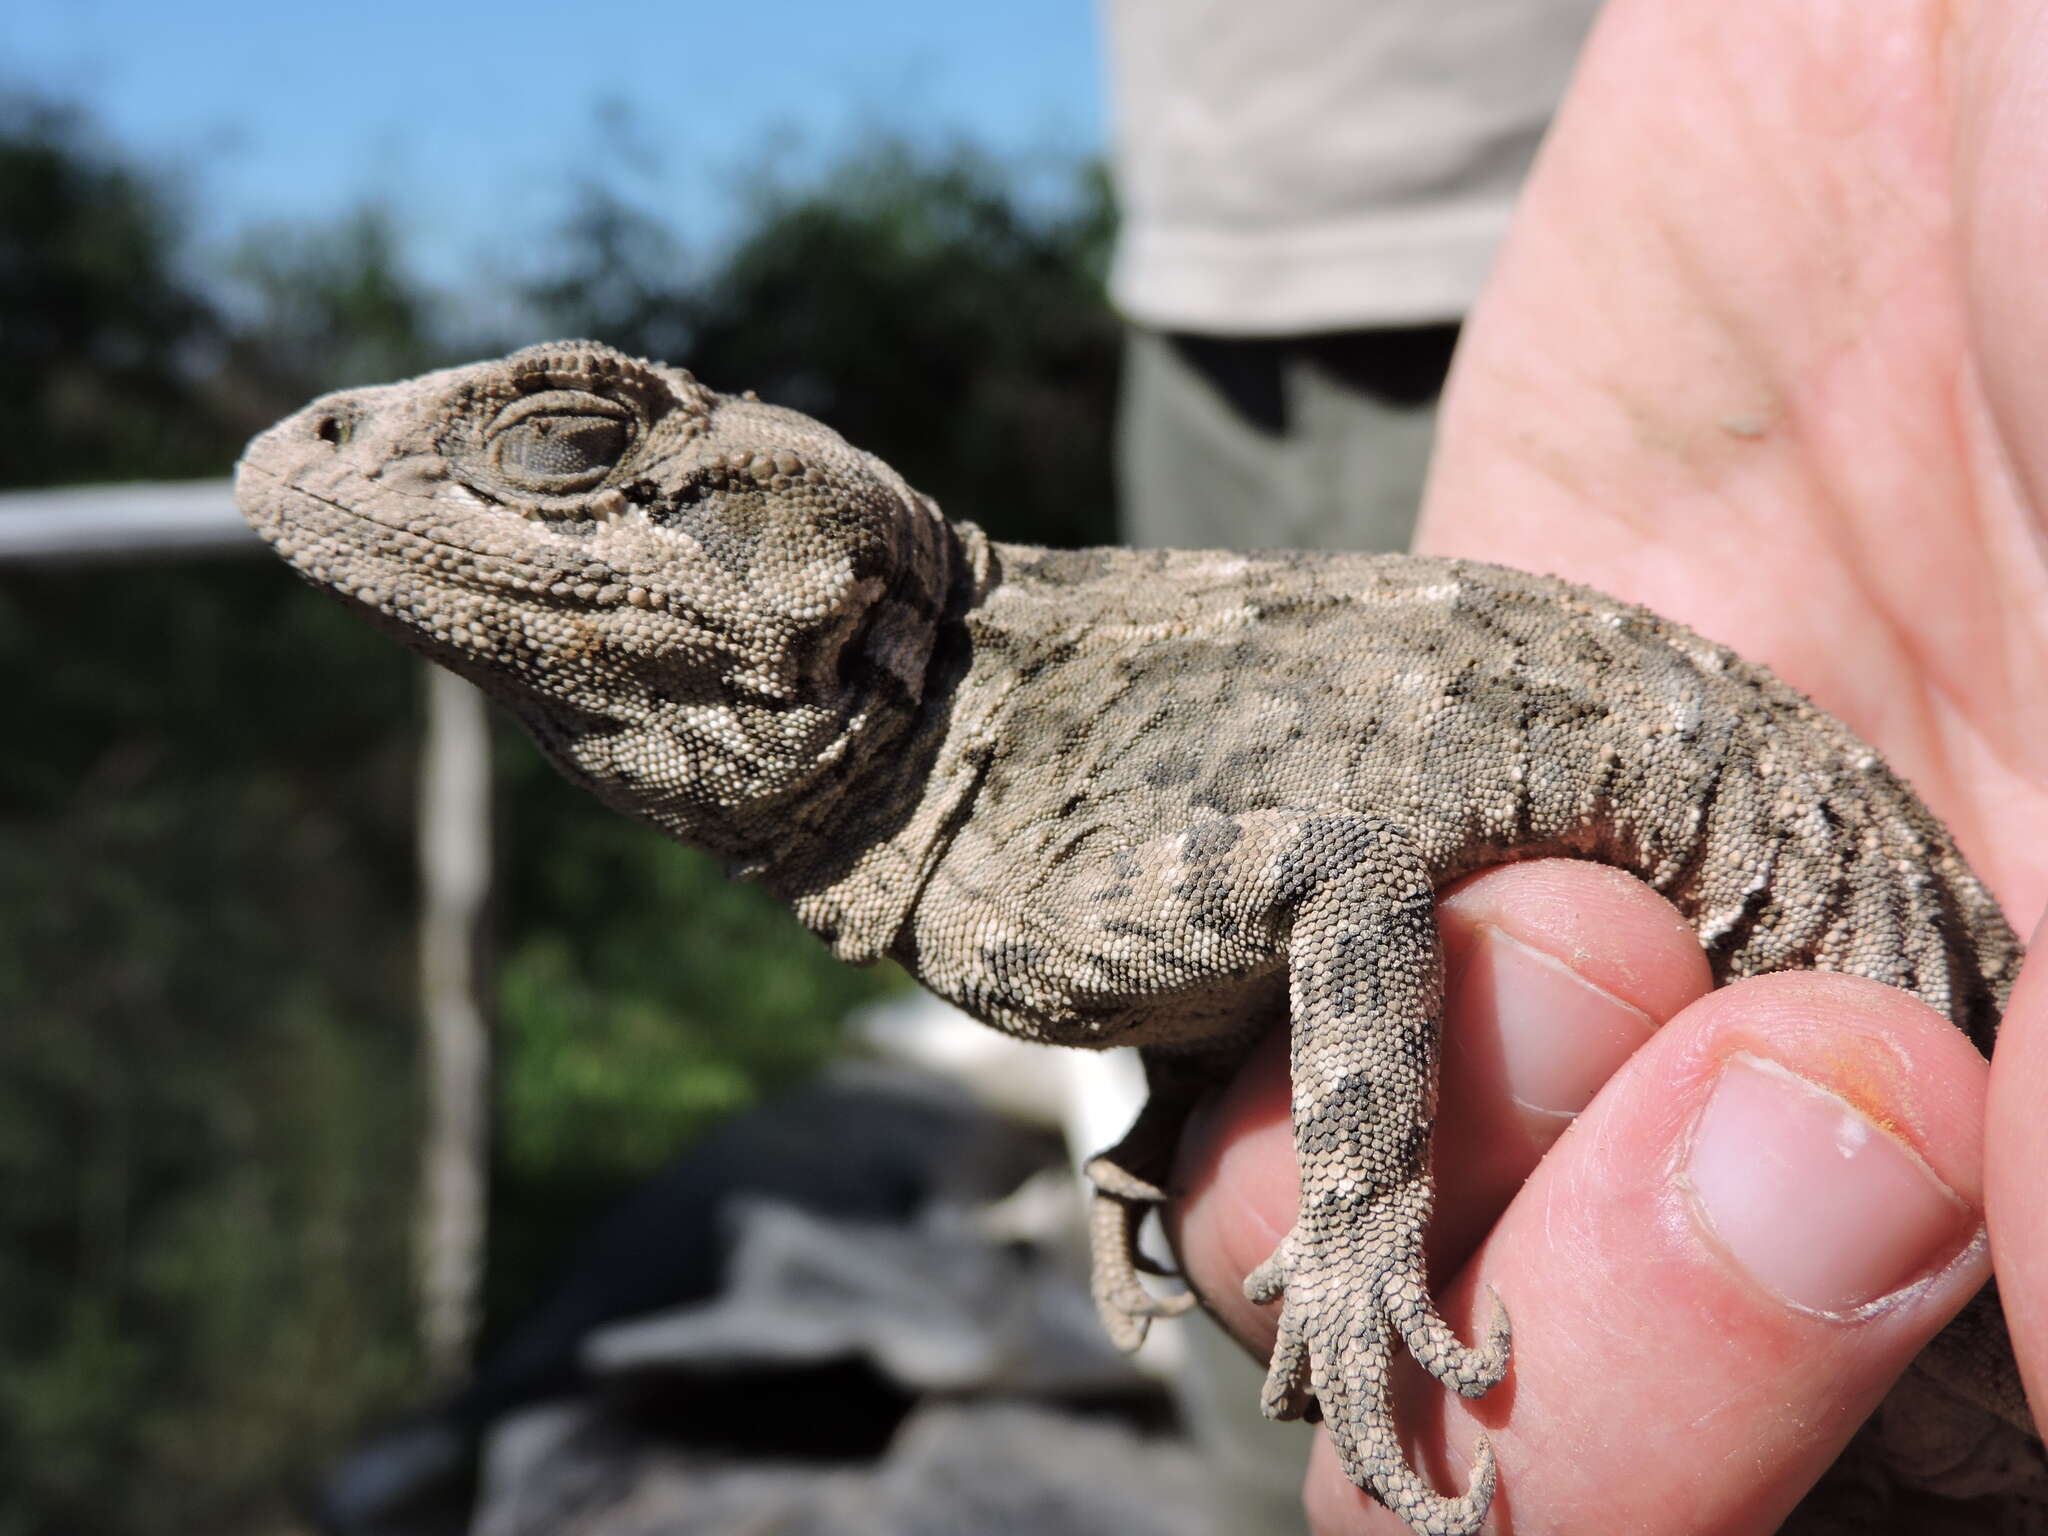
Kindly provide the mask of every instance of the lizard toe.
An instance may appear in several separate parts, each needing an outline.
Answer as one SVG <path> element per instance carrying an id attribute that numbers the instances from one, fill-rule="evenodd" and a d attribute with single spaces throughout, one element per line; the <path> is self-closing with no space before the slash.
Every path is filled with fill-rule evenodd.
<path id="1" fill-rule="evenodd" d="M 1395 1432 L 1392 1401 L 1393 1353 L 1403 1344 L 1430 1373 L 1462 1395 L 1475 1398 L 1500 1382 L 1508 1368 L 1511 1343 L 1507 1314 L 1496 1295 L 1487 1335 L 1477 1347 L 1466 1347 L 1442 1319 L 1429 1295 L 1423 1273 L 1419 1222 L 1382 1222 L 1377 1230 L 1390 1235 L 1375 1248 L 1357 1243 L 1354 1223 L 1327 1225 L 1310 1216 L 1299 1222 L 1276 1252 L 1246 1280 L 1246 1295 L 1254 1300 L 1283 1298 L 1273 1355 L 1262 1394 L 1261 1407 L 1270 1418 L 1298 1418 L 1318 1408 L 1348 1476 L 1425 1536 L 1453 1536 L 1478 1530 L 1492 1499 L 1496 1475 L 1492 1449 L 1481 1439 L 1466 1492 L 1453 1498 L 1437 1492 L 1407 1463 Z"/>
<path id="2" fill-rule="evenodd" d="M 1467 1399 L 1482 1396 L 1500 1383 L 1508 1369 L 1511 1353 L 1511 1330 L 1507 1312 L 1496 1293 L 1489 1287 L 1492 1309 L 1485 1338 L 1478 1346 L 1465 1346 L 1441 1316 L 1417 1274 L 1389 1273 L 1382 1288 L 1389 1315 L 1414 1359 L 1437 1380 Z"/>
<path id="3" fill-rule="evenodd" d="M 1157 1295 L 1145 1289 L 1139 1271 L 1160 1272 L 1137 1252 L 1135 1236 L 1145 1203 L 1098 1188 L 1091 1200 L 1090 1219 L 1091 1257 L 1091 1291 L 1100 1319 L 1115 1346 L 1128 1354 L 1144 1342 L 1152 1319 L 1182 1316 L 1198 1304 L 1191 1292 Z"/>
<path id="4" fill-rule="evenodd" d="M 1298 1332 L 1283 1326 L 1275 1342 L 1261 1396 L 1261 1410 L 1267 1418 L 1284 1421 L 1306 1418 L 1315 1403 L 1309 1389 L 1311 1369 L 1308 1341 Z"/>
<path id="5" fill-rule="evenodd" d="M 1371 1431 L 1348 1450 L 1338 1436 L 1339 1457 L 1350 1479 L 1367 1489 L 1420 1536 L 1470 1536 L 1479 1531 L 1491 1506 L 1497 1479 L 1496 1459 L 1487 1436 L 1478 1436 L 1466 1489 L 1461 1495 L 1449 1496 L 1434 1491 L 1407 1463 L 1393 1434 Z"/>

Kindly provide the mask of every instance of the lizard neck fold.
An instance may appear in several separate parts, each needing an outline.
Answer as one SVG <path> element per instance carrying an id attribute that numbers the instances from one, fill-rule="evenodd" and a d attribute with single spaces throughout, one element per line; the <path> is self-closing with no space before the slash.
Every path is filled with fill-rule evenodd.
<path id="1" fill-rule="evenodd" d="M 915 688 L 895 696 L 885 685 L 848 718 L 841 742 L 815 779 L 760 827 L 759 857 L 740 861 L 736 872 L 767 884 L 840 958 L 862 964 L 885 955 L 906 921 L 946 839 L 978 780 L 984 756 L 981 726 L 996 700 L 971 698 L 965 686 L 973 653 L 964 619 L 981 606 L 997 577 L 988 539 L 971 523 L 951 523 L 935 513 L 928 524 L 933 540 L 910 564 L 930 576 L 900 593 L 903 577 L 876 606 L 863 646 L 869 654 L 900 654 L 907 647 L 923 651 L 923 667 Z"/>

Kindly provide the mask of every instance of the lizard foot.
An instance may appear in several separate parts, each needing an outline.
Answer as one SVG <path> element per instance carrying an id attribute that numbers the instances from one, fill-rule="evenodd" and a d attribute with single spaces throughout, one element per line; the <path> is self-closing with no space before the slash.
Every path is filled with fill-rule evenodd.
<path id="1" fill-rule="evenodd" d="M 1162 1272 L 1137 1250 L 1137 1235 L 1146 1211 L 1166 1198 L 1158 1187 L 1129 1173 L 1106 1155 L 1091 1159 L 1084 1170 L 1092 1186 L 1089 1219 L 1092 1294 L 1106 1331 L 1119 1349 L 1132 1352 L 1143 1342 L 1152 1319 L 1182 1316 L 1197 1304 L 1191 1293 L 1158 1296 L 1147 1290 L 1138 1275 Z"/>
<path id="2" fill-rule="evenodd" d="M 1485 1340 L 1478 1348 L 1464 1346 L 1440 1316 L 1427 1291 L 1420 1251 L 1421 1221 L 1398 1194 L 1317 1222 L 1304 1216 L 1272 1256 L 1245 1280 L 1245 1295 L 1256 1303 L 1285 1297 L 1261 1407 L 1269 1417 L 1291 1420 L 1319 1409 L 1347 1475 L 1409 1523 L 1420 1536 L 1464 1536 L 1477 1531 L 1490 1505 L 1495 1483 L 1495 1458 L 1486 1437 L 1479 1437 L 1467 1490 L 1455 1499 L 1438 1494 L 1408 1465 L 1394 1428 L 1391 1398 L 1392 1352 L 1397 1335 L 1424 1369 L 1464 1397 L 1478 1397 L 1504 1378 L 1511 1348 L 1508 1318 L 1497 1297 Z"/>

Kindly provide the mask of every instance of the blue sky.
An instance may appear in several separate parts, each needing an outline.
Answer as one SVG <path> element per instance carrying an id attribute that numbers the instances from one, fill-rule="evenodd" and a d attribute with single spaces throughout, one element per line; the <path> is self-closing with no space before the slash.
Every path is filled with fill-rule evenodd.
<path id="1" fill-rule="evenodd" d="M 516 243 L 558 214 L 569 177 L 604 154 L 627 194 L 665 212 L 695 241 L 714 241 L 756 165 L 828 158 L 835 148 L 876 128 L 934 140 L 961 137 L 1008 155 L 1052 158 L 1098 151 L 1104 134 L 1096 23 L 1092 0 L 839 0 L 698 0 L 662 5 L 616 0 L 497 0 L 494 4 L 380 0 L 65 0 L 0 7 L 0 87 L 28 88 L 83 103 L 114 142 L 181 176 L 202 238 L 224 238 L 249 221 L 327 216 L 374 197 L 397 207 L 429 276 L 446 280 L 474 261 L 516 263 Z M 624 164 L 599 117 L 608 102 L 631 124 Z"/>

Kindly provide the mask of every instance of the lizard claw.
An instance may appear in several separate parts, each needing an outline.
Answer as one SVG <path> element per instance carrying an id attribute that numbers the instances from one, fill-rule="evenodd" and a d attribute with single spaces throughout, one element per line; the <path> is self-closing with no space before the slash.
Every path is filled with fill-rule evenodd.
<path id="1" fill-rule="evenodd" d="M 1483 1436 L 1477 1445 L 1467 1490 L 1455 1498 L 1436 1493 L 1408 1464 L 1394 1431 L 1391 1397 L 1392 1356 L 1397 1336 L 1429 1373 L 1465 1397 L 1477 1397 L 1502 1381 L 1509 1364 L 1511 1336 L 1506 1312 L 1496 1294 L 1485 1339 L 1474 1348 L 1461 1343 L 1430 1299 L 1422 1272 L 1418 1221 L 1409 1240 L 1384 1243 L 1376 1255 L 1357 1241 L 1358 1224 L 1347 1223 L 1333 1236 L 1321 1235 L 1313 1222 L 1302 1220 L 1273 1255 L 1246 1278 L 1245 1295 L 1254 1302 L 1284 1300 L 1261 1406 L 1270 1418 L 1322 1417 L 1348 1477 L 1408 1522 L 1418 1536 L 1461 1536 L 1478 1530 L 1491 1503 L 1496 1475 L 1493 1451 Z M 1364 1229 L 1401 1232 L 1404 1223 L 1367 1222 Z"/>
<path id="2" fill-rule="evenodd" d="M 1162 1204 L 1168 1198 L 1166 1192 L 1157 1185 L 1130 1172 L 1109 1154 L 1100 1154 L 1089 1159 L 1083 1168 L 1084 1176 L 1099 1194 L 1114 1196 L 1128 1201 L 1145 1204 Z"/>
<path id="3" fill-rule="evenodd" d="M 1475 1347 L 1465 1346 L 1441 1317 L 1426 1290 L 1407 1274 L 1389 1274 L 1383 1284 L 1383 1293 L 1390 1317 L 1414 1358 L 1436 1379 L 1466 1399 L 1482 1396 L 1504 1379 L 1510 1360 L 1511 1332 L 1507 1311 L 1492 1287 L 1487 1287 L 1492 1309 L 1484 1342 Z"/>
<path id="4" fill-rule="evenodd" d="M 1484 1521 L 1495 1491 L 1497 1475 L 1495 1456 L 1487 1436 L 1477 1436 L 1466 1492 L 1454 1498 L 1437 1493 L 1407 1465 L 1392 1435 L 1370 1446 L 1370 1460 L 1355 1460 L 1340 1449 L 1340 1459 L 1346 1473 L 1355 1482 L 1370 1487 L 1376 1496 L 1420 1536 L 1474 1536 Z"/>

